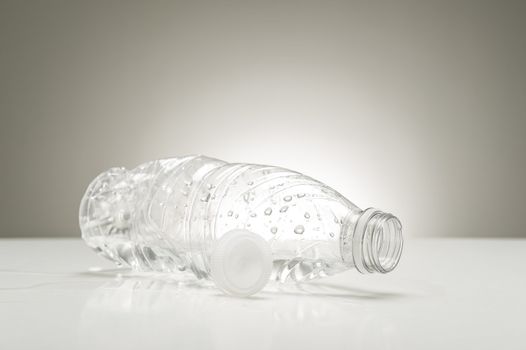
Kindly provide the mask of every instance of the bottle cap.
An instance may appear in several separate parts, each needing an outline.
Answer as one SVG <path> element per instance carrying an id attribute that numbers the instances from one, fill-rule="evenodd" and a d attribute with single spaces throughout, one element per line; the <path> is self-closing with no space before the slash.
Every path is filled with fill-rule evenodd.
<path id="1" fill-rule="evenodd" d="M 211 261 L 211 276 L 217 287 L 229 294 L 237 296 L 248 296 L 258 292 L 268 283 L 272 269 L 272 255 L 270 247 L 266 240 L 254 233 L 247 230 L 237 229 L 228 232 L 218 240 L 212 252 Z"/>

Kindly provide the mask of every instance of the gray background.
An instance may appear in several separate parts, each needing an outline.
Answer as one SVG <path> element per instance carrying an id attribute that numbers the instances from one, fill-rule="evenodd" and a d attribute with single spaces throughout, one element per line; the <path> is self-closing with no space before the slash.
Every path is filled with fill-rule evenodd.
<path id="1" fill-rule="evenodd" d="M 169 156 L 200 153 L 231 161 L 275 164 L 301 171 L 333 186 L 361 207 L 374 206 L 397 214 L 403 222 L 406 236 L 464 236 L 525 237 L 526 198 L 526 6 L 524 1 L 304 1 L 254 2 L 92 1 L 1 1 L 0 6 L 0 236 L 80 236 L 77 221 L 78 204 L 86 186 L 98 173 L 114 165 L 134 166 L 143 161 Z"/>

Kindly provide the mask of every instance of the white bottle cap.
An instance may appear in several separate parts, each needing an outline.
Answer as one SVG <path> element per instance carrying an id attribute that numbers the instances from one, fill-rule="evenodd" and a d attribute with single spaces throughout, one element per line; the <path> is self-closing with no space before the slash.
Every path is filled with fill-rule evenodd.
<path id="1" fill-rule="evenodd" d="M 256 293 L 263 289 L 269 280 L 272 269 L 272 255 L 270 247 L 266 240 L 260 236 L 247 230 L 237 229 L 228 232 L 218 240 L 213 250 L 211 258 L 211 276 L 217 287 L 229 294 L 237 296 L 248 296 Z"/>

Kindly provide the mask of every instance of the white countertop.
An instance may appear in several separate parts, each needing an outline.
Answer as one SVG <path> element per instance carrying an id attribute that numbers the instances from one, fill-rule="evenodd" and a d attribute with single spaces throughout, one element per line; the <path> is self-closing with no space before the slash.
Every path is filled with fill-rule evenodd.
<path id="1" fill-rule="evenodd" d="M 179 350 L 222 349 L 406 349 L 526 349 L 526 240 L 415 239 L 407 241 L 400 266 L 388 275 L 363 275 L 352 271 L 314 283 L 288 287 L 280 292 L 273 285 L 253 298 L 241 299 L 225 296 L 213 288 L 179 284 L 156 277 L 147 277 L 120 271 L 87 248 L 80 239 L 0 239 L 0 349 L 175 349 Z"/>

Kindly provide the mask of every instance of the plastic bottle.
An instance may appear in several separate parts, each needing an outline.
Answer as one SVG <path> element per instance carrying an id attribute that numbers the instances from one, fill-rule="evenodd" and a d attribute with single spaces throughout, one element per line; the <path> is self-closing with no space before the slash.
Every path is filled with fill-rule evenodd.
<path id="1" fill-rule="evenodd" d="M 96 177 L 89 186 L 81 202 L 79 217 L 83 239 L 91 248 L 119 265 L 128 265 L 139 271 L 154 271 L 178 274 L 183 278 L 190 273 L 198 278 L 212 279 L 219 288 L 228 293 L 238 295 L 250 295 L 262 289 L 269 280 L 303 282 L 354 268 L 363 273 L 377 272 L 386 273 L 395 268 L 399 261 L 402 249 L 401 224 L 395 216 L 372 208 L 362 210 L 331 188 L 305 175 L 278 167 L 248 164 L 234 164 L 203 156 L 188 156 L 153 161 L 141 165 L 134 169 L 112 168 Z"/>

